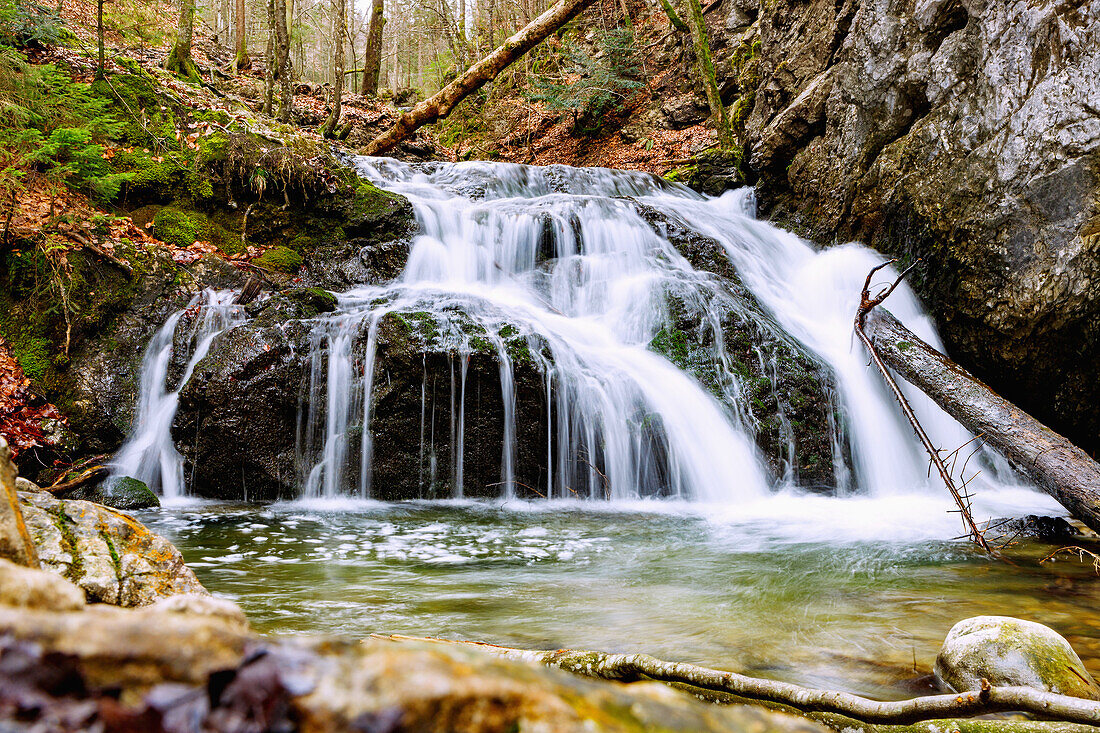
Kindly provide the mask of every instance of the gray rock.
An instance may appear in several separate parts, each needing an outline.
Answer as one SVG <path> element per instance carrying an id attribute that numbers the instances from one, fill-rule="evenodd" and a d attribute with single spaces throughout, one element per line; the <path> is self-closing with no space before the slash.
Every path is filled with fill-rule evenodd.
<path id="1" fill-rule="evenodd" d="M 50 572 L 21 566 L 4 559 L 0 559 L 0 605 L 38 610 L 55 611 L 68 611 L 79 610 L 85 606 L 85 593 L 69 581 Z"/>
<path id="2" fill-rule="evenodd" d="M 1090 452 L 1100 448 L 1100 414 L 1093 407 L 1100 397 L 1100 94 L 1100 5 L 1094 2 L 1066 5 L 1053 0 L 921 1 L 907 6 L 882 0 L 757 2 L 761 43 L 759 85 L 743 98 L 753 102 L 746 124 L 746 151 L 757 174 L 762 213 L 820 242 L 860 239 L 887 253 L 925 260 L 911 279 L 933 311 L 953 357 L 997 391 Z"/>
<path id="3" fill-rule="evenodd" d="M 1026 686 L 1045 691 L 1100 701 L 1100 689 L 1068 642 L 1049 627 L 1034 622 L 1003 616 L 980 616 L 961 621 L 950 630 L 935 663 L 935 675 L 940 684 L 954 692 L 978 690 L 983 677 L 995 686 Z"/>
<path id="4" fill-rule="evenodd" d="M 22 477 L 17 477 L 14 484 L 17 491 L 34 492 L 39 492 L 43 490 L 41 487 L 27 479 Z"/>
<path id="5" fill-rule="evenodd" d="M 12 460 L 11 450 L 6 440 L 0 435 L 0 558 L 8 559 L 25 566 L 36 567 L 38 562 L 33 541 L 28 533 L 22 513 L 16 487 L 17 470 Z"/>
<path id="6" fill-rule="evenodd" d="M 162 598 L 181 593 L 207 593 L 184 562 L 178 550 L 166 540 L 154 534 L 128 515 L 101 505 L 79 500 L 59 500 L 46 493 L 20 494 L 23 514 L 43 568 L 70 580 L 84 591 L 89 601 L 130 607 L 148 605 Z"/>

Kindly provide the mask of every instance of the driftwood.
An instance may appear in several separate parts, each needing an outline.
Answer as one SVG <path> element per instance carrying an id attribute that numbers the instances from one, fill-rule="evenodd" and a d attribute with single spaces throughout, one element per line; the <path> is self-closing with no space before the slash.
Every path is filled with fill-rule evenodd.
<path id="1" fill-rule="evenodd" d="M 363 152 L 367 155 L 379 155 L 391 149 L 420 127 L 445 117 L 467 96 L 480 88 L 591 4 L 595 0 L 559 0 L 555 4 L 440 91 L 402 115 L 392 127 L 365 147 Z"/>
<path id="2" fill-rule="evenodd" d="M 653 680 L 696 688 L 700 691 L 729 694 L 755 702 L 776 703 L 802 712 L 837 714 L 871 724 L 907 725 L 926 721 L 1011 711 L 1028 713 L 1059 721 L 1100 726 L 1100 702 L 1045 692 L 1027 687 L 991 687 L 986 682 L 980 690 L 893 701 L 876 701 L 846 692 L 816 689 L 687 664 L 663 661 L 643 654 L 616 654 L 579 650 L 525 650 L 482 643 L 392 635 L 375 637 L 396 641 L 428 642 L 475 647 L 504 658 L 553 666 L 578 675 L 623 682 Z"/>
<path id="3" fill-rule="evenodd" d="M 83 486 L 97 482 L 107 477 L 110 472 L 109 468 L 105 466 L 95 466 L 85 470 L 73 479 L 66 481 L 59 481 L 44 489 L 51 494 L 60 495 L 74 490 Z"/>
<path id="4" fill-rule="evenodd" d="M 996 553 L 986 540 L 983 533 L 978 527 L 972 515 L 965 482 L 960 490 L 938 449 L 932 442 L 917 418 L 911 406 L 865 331 L 868 315 L 891 294 L 916 263 L 907 268 L 897 279 L 874 296 L 870 295 L 871 280 L 875 273 L 891 264 L 892 260 L 872 268 L 865 280 L 855 318 L 854 329 L 856 334 L 867 349 L 871 358 L 894 395 L 906 418 L 914 430 L 945 485 L 954 499 L 971 539 L 983 549 L 992 554 Z"/>
<path id="5" fill-rule="evenodd" d="M 1100 465 L 1079 448 L 994 392 L 974 376 L 918 338 L 889 313 L 878 310 L 866 318 L 866 332 L 882 360 L 909 382 L 924 392 L 942 408 L 971 432 L 978 434 L 1077 518 L 1093 530 L 1100 533 Z"/>

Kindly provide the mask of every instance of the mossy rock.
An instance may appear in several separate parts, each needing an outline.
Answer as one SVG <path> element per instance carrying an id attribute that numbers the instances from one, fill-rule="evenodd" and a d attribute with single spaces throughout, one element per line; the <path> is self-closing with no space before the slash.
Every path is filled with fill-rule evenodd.
<path id="1" fill-rule="evenodd" d="M 256 264 L 262 267 L 284 273 L 291 274 L 297 273 L 304 260 L 300 254 L 285 246 L 277 246 L 270 249 L 254 260 Z"/>
<path id="2" fill-rule="evenodd" d="M 178 247 L 188 247 L 196 241 L 207 239 L 209 224 L 207 217 L 203 214 L 196 212 L 189 212 L 173 207 L 164 207 L 157 212 L 153 220 L 155 236 L 162 241 Z"/>
<path id="3" fill-rule="evenodd" d="M 935 664 L 936 679 L 946 688 L 955 692 L 979 690 L 983 679 L 995 686 L 1023 686 L 1054 693 L 1100 701 L 1100 689 L 1066 639 L 1048 627 L 1034 622 L 1003 616 L 979 616 L 960 621 L 949 631 Z"/>
<path id="4" fill-rule="evenodd" d="M 122 477 L 112 482 L 108 482 L 98 486 L 83 488 L 68 493 L 63 498 L 68 499 L 89 501 L 105 506 L 125 511 L 129 511 L 160 507 L 159 497 L 142 481 L 129 477 Z"/>
<path id="5" fill-rule="evenodd" d="M 281 295 L 288 299 L 312 310 L 317 313 L 325 313 L 335 311 L 338 303 L 337 299 L 331 292 L 318 288 L 293 288 L 282 291 Z"/>

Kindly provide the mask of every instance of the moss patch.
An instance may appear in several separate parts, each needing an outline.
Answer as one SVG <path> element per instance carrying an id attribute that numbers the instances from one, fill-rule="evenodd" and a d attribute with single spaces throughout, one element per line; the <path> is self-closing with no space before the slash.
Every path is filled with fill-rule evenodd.
<path id="1" fill-rule="evenodd" d="M 285 246 L 276 246 L 266 252 L 255 260 L 256 264 L 271 270 L 291 274 L 297 273 L 304 261 L 302 256 L 297 252 Z"/>

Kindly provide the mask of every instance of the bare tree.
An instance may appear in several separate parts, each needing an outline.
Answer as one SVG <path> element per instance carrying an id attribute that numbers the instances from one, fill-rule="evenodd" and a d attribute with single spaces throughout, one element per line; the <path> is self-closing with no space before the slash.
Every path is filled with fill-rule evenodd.
<path id="1" fill-rule="evenodd" d="M 199 79 L 199 72 L 192 58 L 192 45 L 194 28 L 195 0 L 181 0 L 180 7 L 180 14 L 176 39 L 166 59 L 164 66 L 167 70 L 188 78 Z"/>
<path id="2" fill-rule="evenodd" d="M 386 21 L 384 15 L 384 0 L 373 0 L 370 21 L 367 33 L 367 40 L 364 59 L 361 92 L 364 96 L 371 96 L 377 94 L 379 75 L 381 65 L 382 53 L 383 28 Z"/>
<path id="3" fill-rule="evenodd" d="M 333 89 L 331 105 L 333 110 L 319 132 L 325 137 L 332 137 L 336 135 L 336 129 L 340 122 L 345 71 L 344 54 L 344 39 L 347 33 L 346 0 L 333 0 L 334 17 L 333 22 L 335 79 Z"/>

